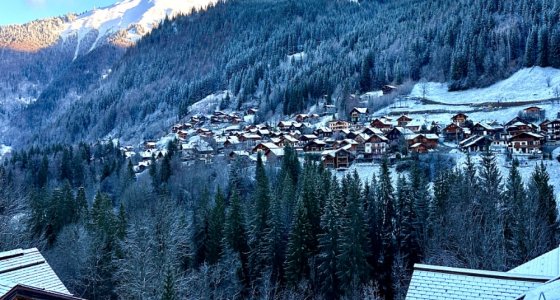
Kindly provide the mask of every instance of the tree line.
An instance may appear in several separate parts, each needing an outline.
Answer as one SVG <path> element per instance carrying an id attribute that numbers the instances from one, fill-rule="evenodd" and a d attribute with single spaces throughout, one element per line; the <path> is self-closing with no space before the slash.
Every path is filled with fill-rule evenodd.
<path id="1" fill-rule="evenodd" d="M 544 163 L 538 163 L 527 182 L 523 182 L 515 159 L 508 174 L 501 174 L 492 153 L 485 153 L 478 165 L 468 155 L 463 165 L 453 168 L 443 166 L 440 159 L 413 158 L 408 169 L 394 171 L 386 159 L 368 181 L 356 174 L 334 174 L 310 157 L 301 161 L 294 149 L 287 148 L 280 166 L 265 165 L 259 155 L 256 164 L 235 160 L 226 171 L 223 164 L 186 166 L 181 163 L 175 144 L 170 143 L 168 157 L 154 161 L 149 170 L 135 176 L 131 164 L 111 142 L 94 145 L 57 146 L 18 152 L 0 168 L 0 222 L 3 226 L 0 250 L 31 246 L 40 247 L 55 270 L 72 292 L 90 299 L 268 298 L 272 299 L 315 298 L 337 299 L 346 298 L 404 299 L 414 263 L 428 263 L 441 265 L 505 271 L 556 247 L 558 242 L 558 217 L 554 192 Z"/>

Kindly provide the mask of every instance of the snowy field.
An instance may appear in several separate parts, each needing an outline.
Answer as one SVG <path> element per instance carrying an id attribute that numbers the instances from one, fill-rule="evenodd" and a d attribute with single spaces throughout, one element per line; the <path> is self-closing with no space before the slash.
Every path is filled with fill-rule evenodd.
<path id="1" fill-rule="evenodd" d="M 509 102 L 550 99 L 554 97 L 554 92 L 555 88 L 560 88 L 560 70 L 552 68 L 547 68 L 536 67 L 522 69 L 511 76 L 511 77 L 486 88 L 465 90 L 465 91 L 449 92 L 447 83 L 436 83 L 432 82 L 426 83 L 426 98 L 437 102 L 453 104 L 464 104 L 494 102 Z M 412 97 L 423 97 L 423 84 L 416 84 L 411 93 Z"/>

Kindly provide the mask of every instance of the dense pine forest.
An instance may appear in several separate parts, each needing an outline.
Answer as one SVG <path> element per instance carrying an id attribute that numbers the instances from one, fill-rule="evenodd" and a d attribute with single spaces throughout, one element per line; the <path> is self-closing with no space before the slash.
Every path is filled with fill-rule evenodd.
<path id="1" fill-rule="evenodd" d="M 256 164 L 236 160 L 227 171 L 223 164 L 187 166 L 181 163 L 174 143 L 168 144 L 169 155 L 153 164 L 147 172 L 135 176 L 131 164 L 112 143 L 89 145 L 84 143 L 73 147 L 59 145 L 16 153 L 0 167 L 0 250 L 39 245 L 51 265 L 72 292 L 89 299 L 300 299 L 304 298 L 347 299 L 403 299 L 414 263 L 420 262 L 451 266 L 498 270 L 507 270 L 556 247 L 558 243 L 557 208 L 548 172 L 542 163 L 536 163 L 530 181 L 522 182 L 515 159 L 508 174 L 500 174 L 492 153 L 485 154 L 480 165 L 473 164 L 469 156 L 462 167 L 453 169 L 454 162 L 448 157 L 436 154 L 400 161 L 395 171 L 385 159 L 379 171 L 366 182 L 357 175 L 336 176 L 308 156 L 302 164 L 292 148 L 285 148 L 285 156 L 279 167 L 265 166 L 259 156 Z"/>
<path id="2" fill-rule="evenodd" d="M 172 121 L 189 113 L 189 105 L 215 92 L 227 89 L 235 96 L 222 107 L 241 108 L 258 104 L 262 121 L 274 115 L 289 114 L 303 111 L 325 95 L 338 102 L 344 102 L 347 94 L 371 91 L 389 83 L 398 85 L 408 81 L 431 80 L 450 83 L 452 89 L 486 86 L 525 66 L 560 66 L 559 1 L 508 0 L 504 1 L 463 0 L 457 1 L 396 0 L 392 1 L 351 1 L 309 0 L 297 1 L 233 0 L 220 2 L 207 10 L 163 22 L 160 27 L 122 55 L 116 50 L 99 49 L 73 62 L 39 94 L 38 100 L 25 110 L 22 118 L 14 117 L 13 121 L 18 129 L 43 128 L 40 132 L 32 131 L 31 137 L 13 139 L 15 144 L 36 141 L 55 143 L 60 141 L 73 142 L 85 139 L 94 140 L 109 134 L 130 140 L 158 135 Z M 108 68 L 112 71 L 106 79 L 99 79 Z"/>

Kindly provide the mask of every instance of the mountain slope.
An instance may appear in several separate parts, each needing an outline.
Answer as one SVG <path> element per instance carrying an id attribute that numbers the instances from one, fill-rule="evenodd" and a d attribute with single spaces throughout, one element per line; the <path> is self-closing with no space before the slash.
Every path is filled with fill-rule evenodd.
<path id="1" fill-rule="evenodd" d="M 406 81 L 423 79 L 448 83 L 451 88 L 483 87 L 507 77 L 527 64 L 550 65 L 558 63 L 555 48 L 560 1 L 535 2 L 530 0 L 485 1 L 481 0 L 404 0 L 359 2 L 316 0 L 236 0 L 220 3 L 208 10 L 166 22 L 143 38 L 112 65 L 108 78 L 104 73 L 76 98 L 70 90 L 54 89 L 42 94 L 17 120 L 18 132 L 30 128 L 42 128 L 40 136 L 26 137 L 26 141 L 70 141 L 101 138 L 111 135 L 128 140 L 157 136 L 172 122 L 188 113 L 190 105 L 217 91 L 229 90 L 233 96 L 228 107 L 237 108 L 260 105 L 261 120 L 275 114 L 290 114 L 303 111 L 325 94 L 332 95 L 342 109 L 352 93 L 369 91 L 387 83 L 400 84 Z M 535 33 L 542 37 L 534 44 L 532 38 Z"/>

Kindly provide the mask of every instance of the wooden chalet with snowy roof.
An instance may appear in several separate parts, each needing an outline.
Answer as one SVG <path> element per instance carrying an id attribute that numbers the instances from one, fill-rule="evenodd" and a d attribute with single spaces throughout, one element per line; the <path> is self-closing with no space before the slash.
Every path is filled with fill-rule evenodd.
<path id="1" fill-rule="evenodd" d="M 555 120 L 543 122 L 544 124 L 541 123 L 540 128 L 541 126 L 541 131 L 546 134 L 547 139 L 551 141 L 560 141 L 560 119 L 555 119 Z"/>
<path id="2" fill-rule="evenodd" d="M 384 132 L 389 132 L 393 127 L 393 125 L 390 120 L 389 120 L 385 118 L 377 118 L 370 122 L 370 125 L 371 127 L 379 129 Z"/>
<path id="3" fill-rule="evenodd" d="M 326 142 L 325 142 L 321 140 L 313 140 L 311 141 L 310 141 L 306 144 L 303 147 L 304 152 L 320 152 L 324 151 L 327 146 Z"/>
<path id="4" fill-rule="evenodd" d="M 370 136 L 363 142 L 364 147 L 364 159 L 368 160 L 373 158 L 382 156 L 388 152 L 390 147 L 389 146 L 389 140 L 383 135 L 374 134 Z"/>
<path id="5" fill-rule="evenodd" d="M 329 168 L 335 169 L 344 168 L 348 168 L 354 159 L 354 155 L 349 151 L 345 148 L 340 148 L 340 149 L 324 151 L 321 155 L 321 159 L 324 167 Z"/>
<path id="6" fill-rule="evenodd" d="M 458 113 L 451 118 L 452 122 L 460 126 L 461 126 L 467 121 L 468 117 L 466 114 L 462 113 Z"/>
<path id="7" fill-rule="evenodd" d="M 368 116 L 369 112 L 368 108 L 360 107 L 354 107 L 350 112 L 350 118 L 351 122 L 356 123 L 364 123 L 368 121 Z"/>
<path id="8" fill-rule="evenodd" d="M 427 150 L 429 150 L 437 148 L 439 138 L 437 135 L 433 134 L 415 134 L 406 137 L 407 142 L 410 148 L 411 147 L 416 146 L 417 149 L 420 146 L 416 144 L 420 144 L 424 145 Z"/>
<path id="9" fill-rule="evenodd" d="M 493 143 L 493 142 L 492 138 L 486 135 L 478 136 L 480 135 L 474 135 L 468 138 L 467 138 L 459 143 L 459 147 L 464 151 L 471 152 L 484 152 L 489 151 L 490 148 Z"/>
<path id="10" fill-rule="evenodd" d="M 451 123 L 445 127 L 442 131 L 443 135 L 445 141 L 459 141 L 464 139 L 465 137 L 464 131 L 462 127 L 455 123 Z"/>
<path id="11" fill-rule="evenodd" d="M 522 132 L 508 139 L 508 149 L 510 153 L 515 154 L 536 154 L 540 153 L 543 145 L 544 137 L 539 134 L 531 132 Z"/>
<path id="12" fill-rule="evenodd" d="M 397 120 L 397 126 L 402 127 L 406 127 L 410 121 L 414 120 L 406 115 L 401 115 Z"/>
<path id="13" fill-rule="evenodd" d="M 313 131 L 313 133 L 320 138 L 324 138 L 331 137 L 333 133 L 333 132 L 330 128 L 326 127 L 321 127 L 317 129 Z"/>

